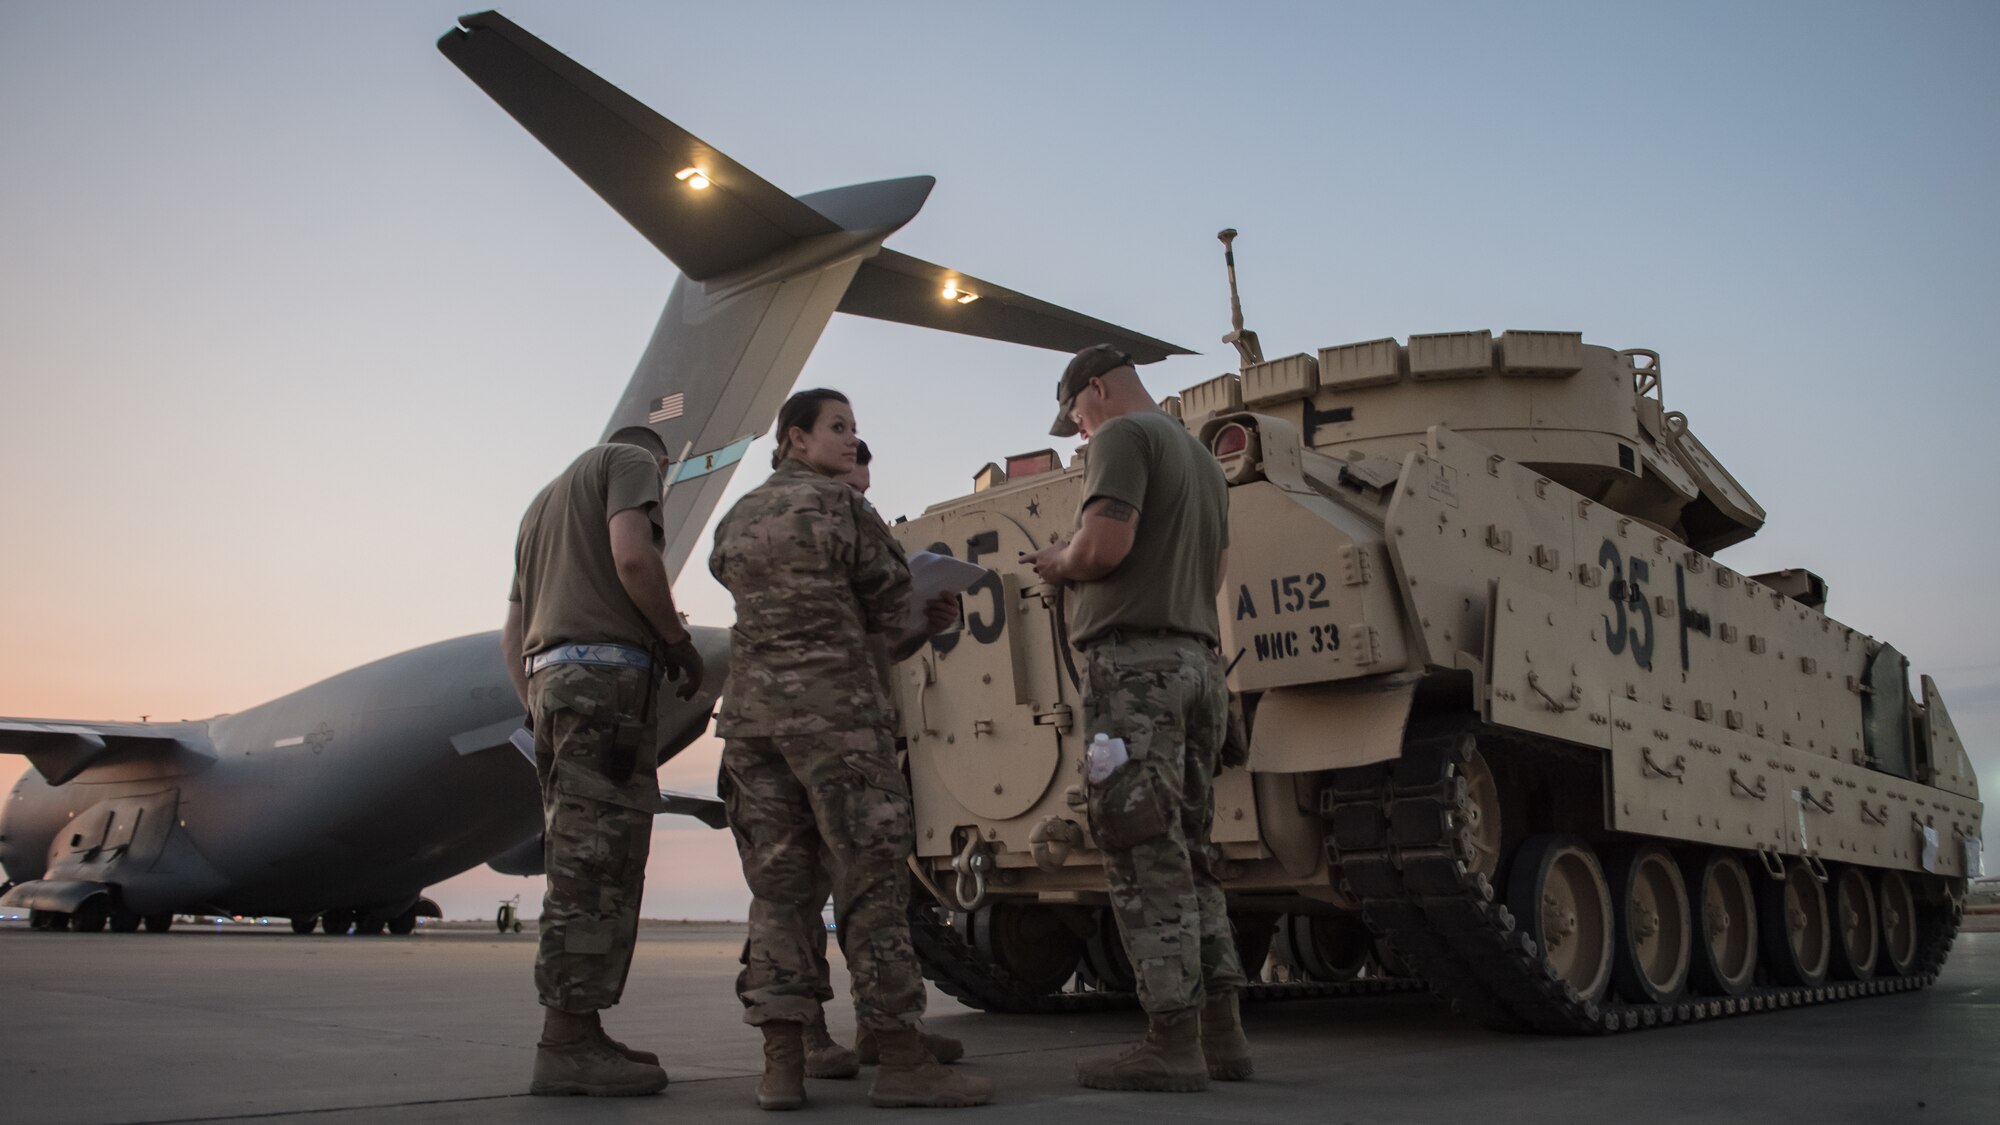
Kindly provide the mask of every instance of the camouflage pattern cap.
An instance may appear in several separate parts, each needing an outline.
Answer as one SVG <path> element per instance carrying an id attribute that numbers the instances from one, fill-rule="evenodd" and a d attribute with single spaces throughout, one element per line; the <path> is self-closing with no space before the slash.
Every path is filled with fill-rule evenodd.
<path id="1" fill-rule="evenodd" d="M 1080 432 L 1070 415 L 1075 399 L 1093 378 L 1101 376 L 1119 368 L 1133 365 L 1132 356 L 1108 344 L 1097 344 L 1078 351 L 1067 366 L 1058 384 L 1059 411 L 1050 433 L 1058 437 L 1072 437 Z"/>

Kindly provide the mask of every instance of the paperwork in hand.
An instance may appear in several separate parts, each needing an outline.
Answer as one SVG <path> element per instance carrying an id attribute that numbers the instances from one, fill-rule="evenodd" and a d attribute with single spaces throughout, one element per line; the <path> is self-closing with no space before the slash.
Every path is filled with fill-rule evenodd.
<path id="1" fill-rule="evenodd" d="M 986 568 L 931 551 L 914 551 L 907 556 L 913 584 L 912 598 L 903 625 L 906 632 L 925 628 L 924 606 L 939 593 L 962 593 L 990 572 Z"/>

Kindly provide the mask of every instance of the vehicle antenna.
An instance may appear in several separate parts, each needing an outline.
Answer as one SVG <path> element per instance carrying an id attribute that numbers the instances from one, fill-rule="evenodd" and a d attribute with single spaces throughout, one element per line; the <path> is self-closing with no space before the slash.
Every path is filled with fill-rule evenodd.
<path id="1" fill-rule="evenodd" d="M 1230 293 L 1232 331 L 1223 337 L 1221 342 L 1234 346 L 1239 355 L 1242 369 L 1263 362 L 1261 346 L 1256 333 L 1245 329 L 1240 297 L 1237 284 L 1233 251 L 1233 242 L 1239 232 L 1229 227 L 1216 235 L 1225 247 L 1225 257 Z"/>

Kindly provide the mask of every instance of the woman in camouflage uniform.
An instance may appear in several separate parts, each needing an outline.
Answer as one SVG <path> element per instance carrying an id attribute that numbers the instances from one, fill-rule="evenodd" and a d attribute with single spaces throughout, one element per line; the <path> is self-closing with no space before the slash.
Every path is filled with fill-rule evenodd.
<path id="1" fill-rule="evenodd" d="M 886 726 L 888 701 L 865 644 L 870 631 L 899 636 L 911 593 L 908 563 L 864 500 L 835 476 L 853 469 L 857 440 L 851 405 L 838 391 L 812 390 L 793 395 L 780 411 L 773 476 L 738 501 L 718 525 L 709 569 L 736 600 L 730 671 L 716 732 L 725 739 L 720 786 L 752 896 L 748 960 L 739 988 L 748 1022 L 765 1030 L 766 1066 L 757 1099 L 764 1108 L 793 1108 L 803 1103 L 804 1026 L 819 1015 L 815 960 L 807 938 L 818 921 L 822 842 L 832 856 L 835 911 L 853 981 L 857 1023 L 879 1042 L 880 1065 L 869 1097 L 878 1107 L 979 1105 L 990 1097 L 991 1082 L 946 1070 L 925 1050 L 918 1029 L 926 992 L 908 933 L 908 859 L 914 846 L 910 797 Z M 940 605 L 927 614 L 933 632 L 955 620 L 956 605 Z"/>

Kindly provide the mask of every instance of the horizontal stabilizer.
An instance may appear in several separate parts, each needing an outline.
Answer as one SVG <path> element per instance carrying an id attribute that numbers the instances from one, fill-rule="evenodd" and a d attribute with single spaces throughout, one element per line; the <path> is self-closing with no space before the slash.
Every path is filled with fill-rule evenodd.
<path id="1" fill-rule="evenodd" d="M 453 736 L 450 741 L 455 751 L 461 755 L 465 755 L 514 746 L 513 736 L 522 730 L 525 716 L 517 715 Z"/>
<path id="2" fill-rule="evenodd" d="M 727 827 L 725 806 L 719 799 L 661 789 L 660 794 L 663 813 L 691 816 L 711 828 L 720 829 Z"/>
<path id="3" fill-rule="evenodd" d="M 23 754 L 52 786 L 65 784 L 91 765 L 115 754 L 144 753 L 165 755 L 194 754 L 208 759 L 207 740 L 200 723 L 162 724 L 96 723 L 0 719 L 0 753 Z"/>
<path id="4" fill-rule="evenodd" d="M 496 12 L 466 16 L 437 43 L 442 52 L 690 278 L 697 282 L 753 264 L 803 239 L 839 232 L 837 224 L 648 108 Z M 691 191 L 675 178 L 678 171 L 698 168 L 711 186 Z"/>
<path id="5" fill-rule="evenodd" d="M 1194 354 L 1186 349 L 886 248 L 860 267 L 838 308 L 839 312 L 1057 351 L 1072 351 L 1105 342 L 1131 354 L 1138 363 L 1151 363 L 1172 355 Z M 948 285 L 959 296 L 955 300 L 942 296 Z"/>
<path id="6" fill-rule="evenodd" d="M 544 835 L 538 832 L 498 855 L 489 859 L 487 865 L 497 873 L 514 876 L 533 876 L 545 874 L 545 844 Z"/>

